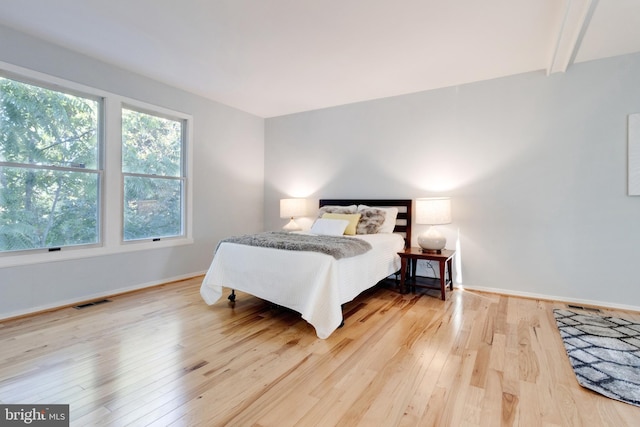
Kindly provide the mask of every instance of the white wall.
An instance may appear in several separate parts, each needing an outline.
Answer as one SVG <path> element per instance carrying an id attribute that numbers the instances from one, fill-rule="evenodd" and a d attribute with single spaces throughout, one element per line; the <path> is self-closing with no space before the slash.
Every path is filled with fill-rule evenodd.
<path id="1" fill-rule="evenodd" d="M 513 294 L 550 297 L 571 301 L 640 309 L 640 281 L 637 265 L 640 254 L 640 197 L 627 197 L 627 114 L 640 111 L 640 55 L 630 55 L 574 65 L 566 73 L 547 76 L 541 71 L 472 84 L 291 115 L 265 120 L 265 227 L 273 230 L 285 224 L 278 216 L 278 199 L 287 196 L 317 198 L 411 198 L 451 195 L 454 223 L 441 227 L 449 237 L 448 246 L 452 248 L 459 228 L 462 251 L 462 275 L 464 287 L 501 291 Z"/>
<path id="2" fill-rule="evenodd" d="M 164 249 L 131 252 L 113 255 L 0 269 L 0 318 L 11 316 L 45 308 L 192 275 L 205 271 L 210 263 L 215 246 L 220 239 L 230 235 L 263 230 L 264 120 L 251 115 L 88 58 L 0 26 L 0 61 L 8 63 L 192 115 L 193 119 L 193 230 L 194 244 Z"/>

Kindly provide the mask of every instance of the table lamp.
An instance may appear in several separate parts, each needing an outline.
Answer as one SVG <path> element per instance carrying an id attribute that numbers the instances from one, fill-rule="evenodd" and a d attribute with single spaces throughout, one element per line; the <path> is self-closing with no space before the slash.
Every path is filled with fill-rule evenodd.
<path id="1" fill-rule="evenodd" d="M 426 231 L 418 236 L 418 243 L 423 252 L 432 253 L 440 253 L 446 244 L 446 239 L 437 229 L 434 225 L 448 224 L 451 223 L 451 207 L 450 198 L 445 197 L 439 198 L 428 198 L 416 199 L 416 224 L 424 224 L 432 226 Z"/>
<path id="2" fill-rule="evenodd" d="M 280 199 L 280 218 L 290 218 L 290 221 L 283 228 L 284 230 L 289 231 L 295 231 L 302 229 L 298 225 L 294 220 L 294 217 L 298 217 L 306 215 L 307 210 L 306 203 L 306 199 L 299 199 L 292 198 L 290 199 Z"/>

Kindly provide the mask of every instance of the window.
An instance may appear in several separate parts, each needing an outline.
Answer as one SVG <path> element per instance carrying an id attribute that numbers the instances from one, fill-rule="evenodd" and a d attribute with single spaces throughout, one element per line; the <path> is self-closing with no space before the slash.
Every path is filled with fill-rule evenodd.
<path id="1" fill-rule="evenodd" d="M 129 108 L 122 108 L 122 163 L 124 204 L 123 227 L 123 239 L 126 241 L 184 236 L 184 152 L 185 124 L 183 120 L 140 111 Z"/>
<path id="2" fill-rule="evenodd" d="M 100 123 L 102 100 L 96 97 L 62 92 L 0 76 L 0 253 L 49 248 L 96 244 L 101 243 L 100 214 L 100 198 L 102 177 L 100 151 Z"/>
<path id="3" fill-rule="evenodd" d="M 0 61 L 0 268 L 193 244 L 192 232 L 191 139 L 193 119 L 190 115 L 9 64 Z"/>

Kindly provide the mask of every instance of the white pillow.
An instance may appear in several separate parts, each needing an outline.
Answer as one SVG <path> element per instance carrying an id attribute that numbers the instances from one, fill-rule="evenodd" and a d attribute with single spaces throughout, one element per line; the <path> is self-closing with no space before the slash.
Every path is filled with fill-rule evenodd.
<path id="1" fill-rule="evenodd" d="M 379 209 L 385 211 L 385 220 L 383 224 L 379 227 L 378 233 L 393 233 L 396 224 L 396 220 L 398 213 L 398 207 L 373 207 Z M 358 205 L 358 211 L 365 209 L 371 208 L 370 206 L 364 205 Z"/>
<path id="2" fill-rule="evenodd" d="M 311 228 L 310 233 L 320 235 L 343 236 L 344 232 L 349 224 L 348 220 L 339 219 L 319 218 L 314 223 Z"/>

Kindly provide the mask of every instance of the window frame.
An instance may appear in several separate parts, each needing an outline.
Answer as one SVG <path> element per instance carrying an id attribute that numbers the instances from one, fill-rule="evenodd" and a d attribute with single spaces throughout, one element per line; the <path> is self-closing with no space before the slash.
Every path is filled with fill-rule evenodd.
<path id="1" fill-rule="evenodd" d="M 61 166 L 53 164 L 32 164 L 17 162 L 3 162 L 5 167 L 10 167 L 28 170 L 33 170 L 57 172 L 69 172 L 84 173 L 97 176 L 97 208 L 98 218 L 96 238 L 98 242 L 92 243 L 84 243 L 73 245 L 44 247 L 3 252 L 0 252 L 0 268 L 2 258 L 17 255 L 24 255 L 38 253 L 48 253 L 53 251 L 85 249 L 94 248 L 102 246 L 103 237 L 103 217 L 104 163 L 104 146 L 105 142 L 104 127 L 104 97 L 90 92 L 75 88 L 71 88 L 40 79 L 24 76 L 15 72 L 7 71 L 4 67 L 0 67 L 0 76 L 26 85 L 34 86 L 64 94 L 86 99 L 96 102 L 97 106 L 96 141 L 96 164 L 94 169 L 71 166 Z"/>
<path id="2" fill-rule="evenodd" d="M 94 99 L 101 99 L 99 118 L 98 138 L 103 142 L 98 144 L 99 180 L 99 233 L 100 243 L 76 246 L 64 246 L 60 250 L 50 251 L 46 248 L 0 253 L 0 268 L 95 257 L 135 251 L 165 248 L 193 244 L 192 225 L 193 227 L 192 154 L 193 115 L 127 97 L 4 62 L 0 61 L 0 74 L 4 77 L 62 92 Z M 182 188 L 183 196 L 182 208 L 183 228 L 183 236 L 167 237 L 156 241 L 150 239 L 129 241 L 123 241 L 123 181 L 121 156 L 122 142 L 121 128 L 122 124 L 120 112 L 126 105 L 151 112 L 183 120 L 183 155 L 182 162 L 184 183 Z"/>
<path id="3" fill-rule="evenodd" d="M 138 102 L 128 103 L 121 103 L 120 110 L 126 109 L 135 112 L 149 115 L 180 122 L 181 124 L 181 148 L 180 171 L 179 177 L 156 176 L 156 178 L 162 179 L 179 180 L 181 183 L 181 204 L 180 208 L 181 222 L 181 234 L 173 236 L 160 236 L 137 239 L 125 240 L 124 217 L 125 212 L 124 207 L 124 180 L 126 176 L 141 177 L 152 177 L 153 175 L 140 173 L 126 172 L 122 170 L 123 166 L 121 158 L 120 165 L 120 172 L 122 176 L 121 192 L 122 197 L 121 201 L 122 205 L 121 214 L 121 243 L 124 245 L 134 244 L 146 241 L 150 241 L 155 242 L 163 240 L 185 238 L 187 233 L 186 209 L 187 185 L 188 184 L 187 173 L 188 169 L 187 164 L 187 140 L 189 133 L 188 126 L 191 121 L 187 115 L 177 112 L 143 103 Z M 119 115 L 121 122 L 120 130 L 122 131 L 122 113 Z M 122 153 L 122 138 L 120 138 L 120 148 Z"/>

